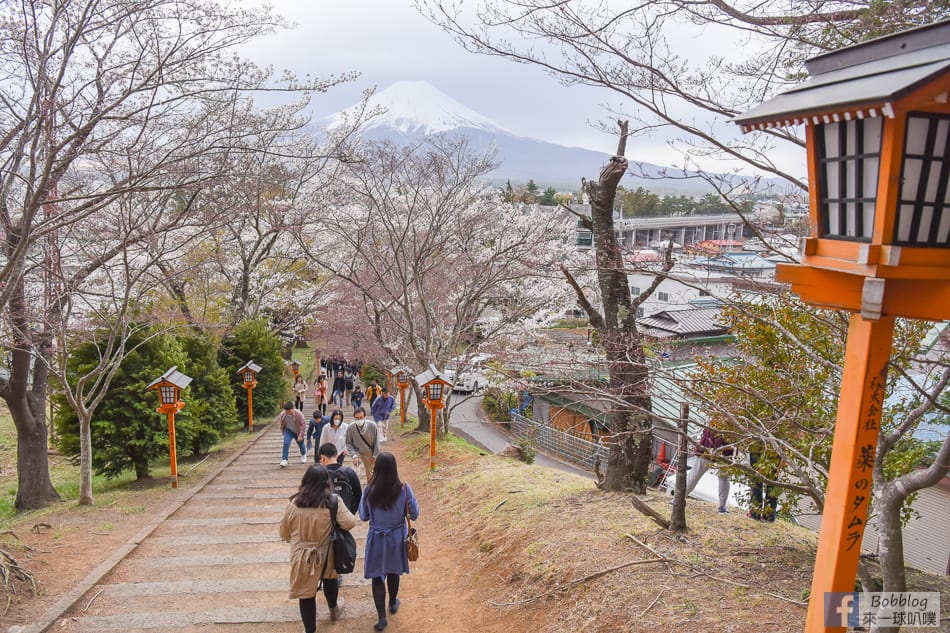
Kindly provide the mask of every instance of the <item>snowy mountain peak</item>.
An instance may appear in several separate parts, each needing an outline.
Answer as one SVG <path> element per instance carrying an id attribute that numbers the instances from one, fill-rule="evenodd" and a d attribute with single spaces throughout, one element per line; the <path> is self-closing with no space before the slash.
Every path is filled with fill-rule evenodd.
<path id="1" fill-rule="evenodd" d="M 425 81 L 399 81 L 374 94 L 369 101 L 370 109 L 378 107 L 384 112 L 369 121 L 362 129 L 388 128 L 406 135 L 420 135 L 435 134 L 461 128 L 473 128 L 491 132 L 512 135 L 510 131 L 452 98 Z M 355 105 L 329 118 L 328 128 L 333 129 L 343 124 L 345 120 L 351 121 L 360 106 Z"/>

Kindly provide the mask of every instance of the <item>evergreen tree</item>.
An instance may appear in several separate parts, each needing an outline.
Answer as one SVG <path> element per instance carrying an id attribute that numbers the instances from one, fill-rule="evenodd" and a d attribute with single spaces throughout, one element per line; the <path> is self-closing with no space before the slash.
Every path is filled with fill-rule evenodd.
<path id="1" fill-rule="evenodd" d="M 695 205 L 697 215 L 717 215 L 721 214 L 734 213 L 734 209 L 719 195 L 714 193 L 707 193 Z"/>
<path id="2" fill-rule="evenodd" d="M 662 214 L 661 210 L 660 199 L 658 195 L 639 186 L 635 191 L 624 191 L 622 195 L 622 208 L 624 217 L 650 217 L 657 216 Z"/>
<path id="3" fill-rule="evenodd" d="M 247 393 L 243 386 L 243 380 L 237 373 L 238 369 L 251 360 L 263 367 L 257 377 L 258 384 L 253 390 L 253 406 L 257 415 L 267 417 L 276 413 L 286 394 L 287 385 L 284 375 L 284 364 L 281 354 L 281 343 L 277 335 L 269 329 L 265 318 L 241 322 L 223 342 L 219 355 L 219 365 L 229 373 L 238 417 L 247 426 Z"/>
<path id="4" fill-rule="evenodd" d="M 556 198 L 557 192 L 554 188 L 549 186 L 544 191 L 538 201 L 539 205 L 550 206 L 555 206 L 557 203 Z"/>
<path id="5" fill-rule="evenodd" d="M 196 334 L 181 341 L 188 358 L 181 370 L 187 375 L 195 377 L 189 388 L 190 396 L 187 405 L 190 415 L 188 424 L 176 425 L 176 441 L 189 454 L 205 454 L 228 431 L 233 431 L 240 427 L 234 395 L 227 370 L 219 365 L 218 356 L 220 344 L 218 340 Z"/>
<path id="6" fill-rule="evenodd" d="M 168 430 L 165 416 L 156 412 L 157 396 L 146 391 L 146 386 L 173 366 L 184 367 L 187 361 L 184 350 L 176 338 L 167 334 L 156 335 L 145 328 L 130 338 L 129 347 L 132 351 L 126 355 L 112 382 L 109 392 L 98 408 L 91 423 L 91 436 L 93 448 L 92 465 L 95 472 L 114 478 L 128 468 L 133 468 L 138 480 L 149 478 L 149 462 L 168 456 Z M 55 394 L 53 399 L 59 406 L 54 419 L 60 451 L 78 461 L 79 455 L 79 429 L 76 414 L 66 403 L 63 394 Z M 80 375 L 82 369 L 95 363 L 96 346 L 92 343 L 75 348 L 69 363 L 77 368 L 76 375 Z M 187 407 L 176 415 L 176 425 L 185 428 L 192 424 L 191 413 Z M 190 387 L 181 396 L 189 403 Z"/>
<path id="7" fill-rule="evenodd" d="M 537 195 L 539 188 L 537 184 L 533 181 L 534 180 L 530 178 L 525 188 L 526 190 L 526 198 L 525 202 L 529 204 L 533 204 L 537 199 Z"/>
<path id="8" fill-rule="evenodd" d="M 502 201 L 506 203 L 512 203 L 516 201 L 516 195 L 512 186 L 510 179 L 507 180 L 505 188 L 502 191 Z"/>

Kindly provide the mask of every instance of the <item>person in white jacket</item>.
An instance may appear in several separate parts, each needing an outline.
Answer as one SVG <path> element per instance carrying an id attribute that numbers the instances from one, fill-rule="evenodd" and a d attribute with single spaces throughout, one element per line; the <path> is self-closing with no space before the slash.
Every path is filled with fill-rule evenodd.
<path id="1" fill-rule="evenodd" d="M 336 446 L 338 453 L 337 462 L 342 465 L 347 455 L 346 442 L 346 435 L 348 424 L 344 422 L 344 415 L 342 411 L 338 409 L 331 412 L 331 416 L 330 423 L 323 427 L 317 447 L 321 446 L 326 443 L 331 443 Z"/>

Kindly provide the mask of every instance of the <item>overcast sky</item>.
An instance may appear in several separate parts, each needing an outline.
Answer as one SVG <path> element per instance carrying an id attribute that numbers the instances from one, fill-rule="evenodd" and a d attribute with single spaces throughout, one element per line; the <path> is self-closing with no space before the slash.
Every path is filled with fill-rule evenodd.
<path id="1" fill-rule="evenodd" d="M 244 53 L 261 65 L 272 64 L 277 71 L 287 68 L 300 75 L 323 77 L 355 70 L 362 74 L 357 80 L 314 98 L 314 115 L 323 118 L 356 103 L 364 89 L 376 85 L 379 90 L 398 80 L 424 80 L 455 99 L 519 135 L 612 153 L 616 150 L 616 139 L 594 129 L 590 123 L 611 118 L 601 104 L 619 98 L 607 90 L 576 86 L 566 87 L 537 67 L 517 64 L 508 60 L 465 52 L 450 36 L 419 14 L 408 0 L 268 0 L 277 13 L 298 24 L 293 30 L 262 40 Z M 673 164 L 681 161 L 662 139 L 638 139 L 628 150 L 628 157 L 660 164 Z M 697 40 L 691 41 L 691 51 L 697 48 Z M 243 0 L 248 4 L 260 4 L 251 0 Z"/>

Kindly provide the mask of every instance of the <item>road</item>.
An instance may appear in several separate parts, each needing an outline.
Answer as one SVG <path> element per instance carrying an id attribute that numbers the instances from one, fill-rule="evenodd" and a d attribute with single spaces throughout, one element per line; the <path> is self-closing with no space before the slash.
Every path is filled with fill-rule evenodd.
<path id="1" fill-rule="evenodd" d="M 464 438 L 491 453 L 499 453 L 504 450 L 507 445 L 513 443 L 513 438 L 505 433 L 499 426 L 486 420 L 482 408 L 482 400 L 480 396 L 466 397 L 456 393 L 453 398 L 465 398 L 453 409 L 450 421 L 450 431 Z M 539 450 L 535 458 L 535 464 L 576 474 L 593 479 L 593 473 L 544 453 Z"/>

